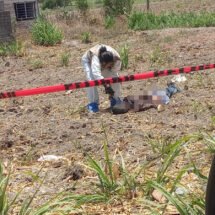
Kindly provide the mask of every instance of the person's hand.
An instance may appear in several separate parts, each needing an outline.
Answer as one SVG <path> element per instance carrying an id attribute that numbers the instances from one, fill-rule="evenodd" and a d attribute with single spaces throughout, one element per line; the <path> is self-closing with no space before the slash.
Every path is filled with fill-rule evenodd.
<path id="1" fill-rule="evenodd" d="M 114 92 L 115 93 L 111 86 L 107 85 L 103 86 L 105 87 L 105 93 L 111 95 L 109 96 L 114 96 Z"/>

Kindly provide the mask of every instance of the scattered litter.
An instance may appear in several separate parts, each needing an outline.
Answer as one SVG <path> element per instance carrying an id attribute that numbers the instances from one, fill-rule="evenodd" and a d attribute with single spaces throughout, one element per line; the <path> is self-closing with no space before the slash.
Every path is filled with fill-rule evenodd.
<path id="1" fill-rule="evenodd" d="M 179 188 L 176 188 L 175 193 L 178 195 L 183 195 L 187 193 L 187 190 L 181 187 L 177 187 Z"/>
<path id="2" fill-rule="evenodd" d="M 161 112 L 165 110 L 165 109 L 164 105 L 161 104 L 157 106 L 158 113 L 159 112 Z"/>
<path id="3" fill-rule="evenodd" d="M 183 82 L 184 82 L 188 79 L 183 75 L 180 74 L 175 76 L 170 80 L 173 82 L 180 82 L 178 83 Z"/>
<path id="4" fill-rule="evenodd" d="M 72 90 L 68 90 L 64 93 L 67 95 L 72 93 Z"/>
<path id="5" fill-rule="evenodd" d="M 62 156 L 50 155 L 45 155 L 41 156 L 38 160 L 39 162 L 48 161 L 57 161 L 61 159 L 63 159 L 63 157 Z"/>

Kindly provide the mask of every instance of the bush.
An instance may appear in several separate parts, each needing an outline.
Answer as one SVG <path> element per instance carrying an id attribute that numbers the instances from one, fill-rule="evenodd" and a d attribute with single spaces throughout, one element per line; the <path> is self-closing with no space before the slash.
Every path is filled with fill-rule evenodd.
<path id="1" fill-rule="evenodd" d="M 89 8 L 88 1 L 86 0 L 76 0 L 76 5 L 79 10 L 83 13 L 86 13 L 87 9 Z"/>
<path id="2" fill-rule="evenodd" d="M 58 7 L 68 6 L 70 4 L 70 0 L 44 0 L 42 4 L 42 8 L 43 10 L 46 9 L 52 9 Z"/>
<path id="3" fill-rule="evenodd" d="M 112 15 L 116 16 L 122 14 L 130 14 L 132 10 L 132 5 L 133 7 L 134 0 L 104 0 L 103 4 L 106 16 L 107 15 Z"/>
<path id="4" fill-rule="evenodd" d="M 61 31 L 51 23 L 44 18 L 40 18 L 33 24 L 32 29 L 32 38 L 35 43 L 39 45 L 50 46 L 57 45 L 55 44 L 61 43 L 62 39 L 63 39 L 63 35 Z"/>
<path id="5" fill-rule="evenodd" d="M 177 13 L 164 14 L 156 15 L 152 13 L 146 13 L 136 12 L 129 17 L 129 26 L 131 29 L 138 30 L 159 29 L 163 28 L 182 27 L 204 27 L 215 26 L 215 13 L 206 12 L 196 13 L 183 13 L 175 14 Z"/>

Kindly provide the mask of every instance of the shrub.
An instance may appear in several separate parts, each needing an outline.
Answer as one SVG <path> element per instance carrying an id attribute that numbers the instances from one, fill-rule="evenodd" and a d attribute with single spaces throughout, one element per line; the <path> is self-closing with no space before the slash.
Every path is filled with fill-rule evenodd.
<path id="1" fill-rule="evenodd" d="M 132 10 L 132 5 L 133 7 L 134 0 L 104 0 L 103 3 L 104 8 L 106 16 L 107 15 L 112 15 L 116 16 L 122 14 L 130 14 Z"/>
<path id="2" fill-rule="evenodd" d="M 86 0 L 76 0 L 76 3 L 75 1 L 77 8 L 81 11 L 79 12 L 86 13 L 87 9 L 89 8 L 88 1 Z"/>
<path id="3" fill-rule="evenodd" d="M 46 9 L 52 9 L 58 7 L 68 6 L 70 4 L 70 0 L 44 0 L 42 4 L 42 8 L 43 10 Z"/>
<path id="4" fill-rule="evenodd" d="M 52 46 L 61 42 L 63 38 L 63 35 L 61 31 L 51 23 L 44 18 L 40 18 L 33 24 L 32 29 L 32 38 L 35 43 L 39 45 L 50 46 Z"/>

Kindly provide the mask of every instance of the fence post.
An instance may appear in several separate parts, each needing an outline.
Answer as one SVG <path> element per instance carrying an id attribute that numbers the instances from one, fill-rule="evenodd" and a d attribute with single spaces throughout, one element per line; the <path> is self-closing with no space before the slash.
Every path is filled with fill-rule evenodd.
<path id="1" fill-rule="evenodd" d="M 147 0 L 147 11 L 149 11 L 150 7 L 150 0 Z"/>

